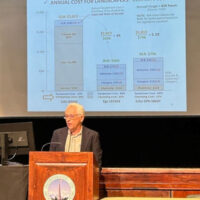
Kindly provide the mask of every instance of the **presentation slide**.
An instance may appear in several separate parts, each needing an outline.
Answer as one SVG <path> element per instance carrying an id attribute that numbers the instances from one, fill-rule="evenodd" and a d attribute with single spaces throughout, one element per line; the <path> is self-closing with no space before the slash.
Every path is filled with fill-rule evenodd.
<path id="1" fill-rule="evenodd" d="M 186 83 L 186 39 L 185 0 L 35 0 L 27 0 L 27 62 L 28 66 L 27 71 L 28 92 L 27 102 L 28 112 L 64 111 L 68 103 L 73 102 L 77 102 L 84 105 L 86 111 L 93 112 L 93 111 L 124 112 L 131 111 L 178 112 L 187 112 Z"/>

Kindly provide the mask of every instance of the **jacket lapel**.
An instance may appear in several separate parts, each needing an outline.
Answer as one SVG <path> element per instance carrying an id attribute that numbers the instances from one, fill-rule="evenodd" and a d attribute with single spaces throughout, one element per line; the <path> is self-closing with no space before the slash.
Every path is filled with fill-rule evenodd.
<path id="1" fill-rule="evenodd" d="M 67 138 L 68 133 L 68 129 L 67 126 L 64 130 L 64 133 L 62 135 L 62 139 L 61 143 L 62 141 L 61 147 L 61 151 L 65 151 L 65 145 Z"/>
<path id="2" fill-rule="evenodd" d="M 86 151 L 87 144 L 88 142 L 87 131 L 83 125 L 82 133 L 82 137 L 81 146 L 81 151 Z"/>

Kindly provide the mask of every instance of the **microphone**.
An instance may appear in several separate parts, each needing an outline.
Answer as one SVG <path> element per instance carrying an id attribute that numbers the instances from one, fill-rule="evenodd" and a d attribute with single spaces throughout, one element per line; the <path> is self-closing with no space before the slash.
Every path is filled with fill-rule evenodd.
<path id="1" fill-rule="evenodd" d="M 47 143 L 46 143 L 42 146 L 41 151 L 43 151 L 44 147 L 48 146 L 46 145 L 57 144 L 62 144 L 59 142 L 49 142 Z"/>

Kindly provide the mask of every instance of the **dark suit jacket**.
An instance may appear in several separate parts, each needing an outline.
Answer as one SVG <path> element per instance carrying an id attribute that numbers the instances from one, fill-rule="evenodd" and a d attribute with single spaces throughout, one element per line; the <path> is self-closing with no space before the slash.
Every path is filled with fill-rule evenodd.
<path id="1" fill-rule="evenodd" d="M 97 162 L 98 162 L 100 168 L 101 168 L 102 160 L 102 151 L 99 138 L 99 133 L 84 126 L 83 125 L 82 133 L 81 152 L 93 152 Z M 53 135 L 51 140 L 50 151 L 63 151 L 65 150 L 65 146 L 66 140 L 68 133 L 68 129 L 67 127 L 63 127 L 63 128 L 58 129 L 53 132 Z M 57 144 L 54 143 L 57 142 Z"/>

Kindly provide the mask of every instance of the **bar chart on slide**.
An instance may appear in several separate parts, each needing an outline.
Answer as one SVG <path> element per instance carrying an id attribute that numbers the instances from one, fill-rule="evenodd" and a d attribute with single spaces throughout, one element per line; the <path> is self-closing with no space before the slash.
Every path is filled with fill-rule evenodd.
<path id="1" fill-rule="evenodd" d="M 35 1 L 27 0 L 27 52 L 28 56 L 27 65 L 27 79 L 28 85 L 27 92 L 28 94 L 27 103 L 29 111 L 63 111 L 67 104 L 71 102 L 77 102 L 84 105 L 86 111 L 113 112 L 117 111 L 121 112 L 132 111 L 140 112 L 147 111 L 183 111 L 187 111 L 186 79 L 186 54 L 185 11 L 185 1 L 173 0 L 103 0 L 41 0 Z"/>

